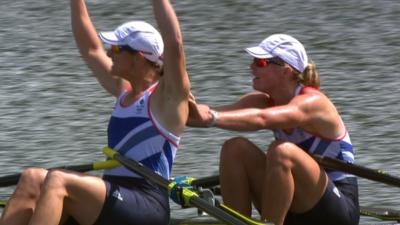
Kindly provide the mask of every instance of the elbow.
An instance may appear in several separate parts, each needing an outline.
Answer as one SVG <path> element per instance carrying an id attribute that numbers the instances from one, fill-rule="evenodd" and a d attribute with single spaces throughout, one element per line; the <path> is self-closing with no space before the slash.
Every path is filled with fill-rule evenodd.
<path id="1" fill-rule="evenodd" d="M 85 60 L 94 56 L 95 55 L 96 55 L 95 51 L 91 48 L 86 48 L 79 46 L 79 52 L 83 59 L 84 58 Z"/>
<path id="2" fill-rule="evenodd" d="M 260 121 L 256 123 L 254 128 L 256 128 L 253 130 L 261 130 L 268 129 L 268 127 L 265 122 L 266 121 Z"/>
<path id="3" fill-rule="evenodd" d="M 170 41 L 173 43 L 174 43 L 178 46 L 183 46 L 183 38 L 181 33 L 180 32 L 176 32 L 173 36 L 172 34 L 171 37 Z"/>
<path id="4" fill-rule="evenodd" d="M 256 125 L 257 130 L 265 129 L 269 129 L 270 127 L 270 123 L 269 125 L 267 116 L 261 113 L 258 113 L 260 114 L 256 116 L 256 121 L 257 121 L 255 125 Z"/>

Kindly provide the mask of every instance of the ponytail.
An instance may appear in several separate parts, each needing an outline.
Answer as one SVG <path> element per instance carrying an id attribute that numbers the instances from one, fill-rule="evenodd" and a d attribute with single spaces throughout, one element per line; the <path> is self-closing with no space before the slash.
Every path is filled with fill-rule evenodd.
<path id="1" fill-rule="evenodd" d="M 297 81 L 305 86 L 308 86 L 313 87 L 319 89 L 320 87 L 320 78 L 318 73 L 316 67 L 315 63 L 311 61 L 302 73 L 298 72 L 300 71 L 295 70 L 294 74 Z"/>

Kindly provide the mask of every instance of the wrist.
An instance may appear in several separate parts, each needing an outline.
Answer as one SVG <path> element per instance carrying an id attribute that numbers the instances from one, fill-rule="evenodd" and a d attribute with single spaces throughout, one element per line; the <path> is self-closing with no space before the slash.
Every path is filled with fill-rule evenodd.
<path id="1" fill-rule="evenodd" d="M 209 112 L 211 116 L 211 122 L 209 123 L 209 127 L 215 127 L 217 122 L 218 116 L 218 112 L 214 110 L 210 109 Z"/>

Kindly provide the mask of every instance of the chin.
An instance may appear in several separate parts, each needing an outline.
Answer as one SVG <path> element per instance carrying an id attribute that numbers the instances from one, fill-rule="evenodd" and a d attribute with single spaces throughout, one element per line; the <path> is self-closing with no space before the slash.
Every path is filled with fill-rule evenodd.
<path id="1" fill-rule="evenodd" d="M 267 93 L 267 91 L 265 89 L 258 87 L 257 86 L 253 84 L 253 88 L 255 91 L 264 92 L 262 93 Z"/>
<path id="2" fill-rule="evenodd" d="M 112 67 L 111 70 L 111 74 L 114 76 L 118 77 L 122 77 L 123 73 L 116 68 L 114 67 Z"/>
<path id="3" fill-rule="evenodd" d="M 260 91 L 259 87 L 254 83 L 254 80 L 252 86 L 254 90 Z"/>

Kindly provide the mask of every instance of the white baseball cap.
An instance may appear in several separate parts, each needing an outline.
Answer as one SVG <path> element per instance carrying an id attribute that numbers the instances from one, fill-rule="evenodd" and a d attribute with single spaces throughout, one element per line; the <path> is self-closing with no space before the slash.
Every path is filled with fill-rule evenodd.
<path id="1" fill-rule="evenodd" d="M 258 46 L 254 47 L 250 47 L 245 49 L 250 55 L 256 58 L 269 58 L 278 57 L 286 62 L 299 71 L 302 72 L 304 71 L 308 64 L 308 57 L 305 50 L 304 46 L 296 39 L 288 35 L 284 34 L 273 34 L 262 41 Z"/>
<path id="2" fill-rule="evenodd" d="M 162 62 L 162 56 L 164 48 L 164 44 L 161 36 L 159 32 L 151 25 L 143 21 L 133 21 L 122 24 L 113 31 L 109 32 L 100 32 L 99 35 L 100 38 L 104 43 L 112 45 L 127 45 L 133 49 L 140 51 L 144 54 L 144 57 L 153 62 L 160 63 Z"/>

